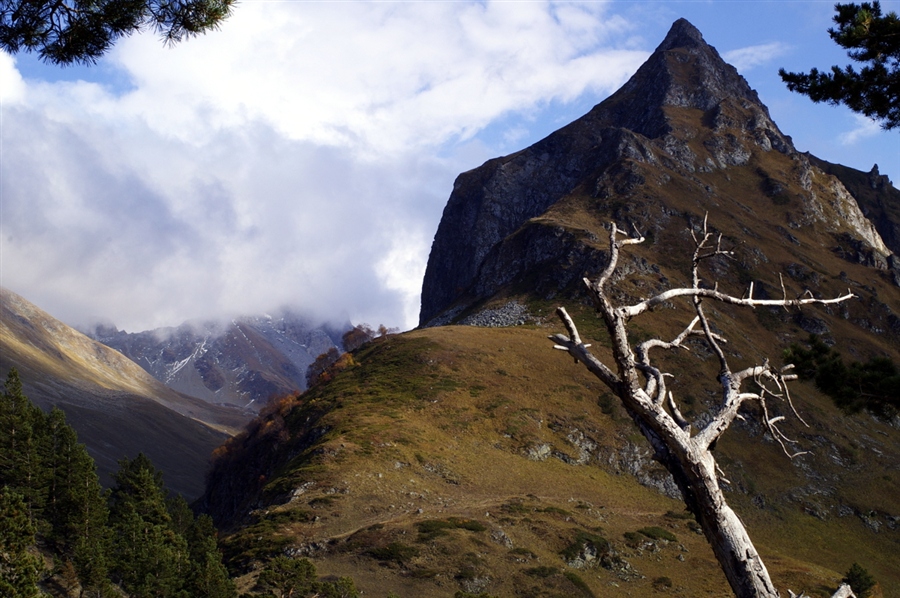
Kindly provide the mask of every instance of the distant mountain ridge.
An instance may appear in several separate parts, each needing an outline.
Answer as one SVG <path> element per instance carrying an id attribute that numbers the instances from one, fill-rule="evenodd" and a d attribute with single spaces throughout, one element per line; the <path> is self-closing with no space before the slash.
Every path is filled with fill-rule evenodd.
<path id="1" fill-rule="evenodd" d="M 203 478 L 211 451 L 250 419 L 249 412 L 210 404 L 166 387 L 124 356 L 57 320 L 12 291 L 0 287 L 0 372 L 4 377 L 12 366 L 19 370 L 26 396 L 43 409 L 48 410 L 53 406 L 61 408 L 98 465 L 102 480 L 107 484 L 118 460 L 144 452 L 164 471 L 169 488 L 188 497 L 198 496 L 203 486 Z"/>
<path id="2" fill-rule="evenodd" d="M 338 345 L 341 331 L 325 325 L 315 326 L 298 314 L 286 310 L 276 315 L 242 317 L 226 322 L 208 322 L 186 323 L 174 328 L 164 328 L 137 333 L 128 333 L 109 326 L 96 326 L 88 335 L 128 357 L 158 380 L 174 390 L 197 397 L 211 403 L 226 404 L 256 411 L 271 398 L 306 389 L 306 368 L 321 354 Z"/>

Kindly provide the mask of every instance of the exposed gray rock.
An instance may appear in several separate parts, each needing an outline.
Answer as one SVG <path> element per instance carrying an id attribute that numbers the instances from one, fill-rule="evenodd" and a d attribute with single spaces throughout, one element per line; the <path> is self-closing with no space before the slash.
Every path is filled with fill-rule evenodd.
<path id="1" fill-rule="evenodd" d="M 839 227 L 843 224 L 849 225 L 870 247 L 883 256 L 891 255 L 891 251 L 887 248 L 873 223 L 868 220 L 862 212 L 856 200 L 836 177 L 830 181 L 830 188 L 833 198 L 832 205 L 844 222 L 835 224 Z"/>
<path id="2" fill-rule="evenodd" d="M 514 545 L 512 541 L 506 533 L 501 529 L 494 529 L 491 534 L 491 540 L 509 549 L 513 549 Z"/>
<path id="3" fill-rule="evenodd" d="M 489 585 L 491 578 L 487 576 L 477 577 L 461 579 L 460 584 L 461 588 L 466 592 L 472 594 L 479 594 Z"/>
<path id="4" fill-rule="evenodd" d="M 681 493 L 671 475 L 660 465 L 652 459 L 651 451 L 647 448 L 628 442 L 618 449 L 609 450 L 606 457 L 607 464 L 615 473 L 627 473 L 633 475 L 639 483 L 672 498 L 681 499 Z"/>
<path id="5" fill-rule="evenodd" d="M 579 451 L 579 455 L 575 462 L 578 464 L 587 464 L 594 456 L 598 447 L 597 443 L 588 437 L 580 430 L 576 429 L 572 429 L 567 436 L 567 440 L 575 446 Z"/>
<path id="6" fill-rule="evenodd" d="M 566 565 L 575 569 L 584 569 L 599 566 L 601 562 L 601 552 L 591 543 L 585 543 L 577 555 L 566 561 Z"/>
<path id="7" fill-rule="evenodd" d="M 525 324 L 530 317 L 526 306 L 515 301 L 511 301 L 500 307 L 484 310 L 460 320 L 459 324 L 464 325 L 484 327 L 507 327 Z"/>
<path id="8" fill-rule="evenodd" d="M 830 329 L 822 319 L 799 312 L 794 317 L 795 322 L 801 329 L 810 334 L 814 334 L 820 336 L 830 334 Z"/>
<path id="9" fill-rule="evenodd" d="M 551 445 L 544 443 L 543 443 L 529 447 L 525 450 L 525 454 L 528 459 L 535 461 L 543 461 L 550 457 L 553 451 Z"/>

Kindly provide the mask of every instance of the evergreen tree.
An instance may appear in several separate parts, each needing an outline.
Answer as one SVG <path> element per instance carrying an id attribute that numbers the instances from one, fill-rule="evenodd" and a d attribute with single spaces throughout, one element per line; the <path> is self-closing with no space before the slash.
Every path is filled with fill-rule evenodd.
<path id="1" fill-rule="evenodd" d="M 14 492 L 7 487 L 3 487 L 0 491 L 0 596 L 7 598 L 33 598 L 40 594 L 37 583 L 42 566 L 41 559 L 27 550 L 35 544 L 35 530 L 28 513 L 27 506 L 22 496 Z"/>
<path id="2" fill-rule="evenodd" d="M 120 469 L 114 477 L 116 483 L 110 495 L 110 516 L 112 535 L 111 565 L 113 576 L 133 598 L 155 598 L 181 595 L 189 569 L 187 544 L 183 536 L 177 533 L 167 509 L 162 475 L 142 453 L 134 459 L 120 460 Z"/>
<path id="3" fill-rule="evenodd" d="M 47 418 L 47 442 L 48 452 L 43 462 L 48 472 L 48 493 L 44 515 L 50 525 L 48 539 L 56 549 L 62 559 L 73 564 L 83 588 L 96 595 L 103 595 L 109 589 L 107 559 L 108 531 L 107 527 L 108 511 L 106 494 L 101 487 L 94 462 L 83 445 L 78 443 L 75 431 L 66 423 L 64 413 L 55 407 Z"/>
<path id="4" fill-rule="evenodd" d="M 815 102 L 827 102 L 833 104 L 844 104 L 852 110 L 881 121 L 885 130 L 900 126 L 900 18 L 894 11 L 883 15 L 879 1 L 859 4 L 835 4 L 836 15 L 833 19 L 837 26 L 828 30 L 830 37 L 839 45 L 848 50 L 848 54 L 852 60 L 865 64 L 858 72 L 852 65 L 844 68 L 833 66 L 830 73 L 819 72 L 815 67 L 808 73 L 789 73 L 780 68 L 779 74 L 790 90 L 809 96 Z"/>
<path id="5" fill-rule="evenodd" d="M 234 598 L 236 594 L 236 587 L 222 562 L 222 556 L 218 548 L 217 533 L 211 517 L 203 513 L 194 520 L 187 534 L 187 539 L 191 563 L 191 573 L 189 587 L 192 595 L 198 598 Z"/>
<path id="6" fill-rule="evenodd" d="M 42 511 L 46 498 L 46 470 L 42 465 L 41 458 L 46 452 L 44 444 L 46 439 L 45 417 L 42 411 L 31 403 L 24 394 L 18 371 L 14 368 L 9 371 L 4 390 L 0 395 L 0 485 L 7 486 L 20 494 L 25 501 L 28 514 L 33 526 L 37 523 Z"/>
<path id="7" fill-rule="evenodd" d="M 17 371 L 10 371 L 0 402 L 0 598 L 30 598 L 39 595 L 36 584 L 42 565 L 41 559 L 28 551 L 38 540 L 60 564 L 64 584 L 70 589 L 81 585 L 81 598 L 114 598 L 122 594 L 112 587 L 112 576 L 132 598 L 234 598 L 237 592 L 222 562 L 211 518 L 205 515 L 195 519 L 186 501 L 180 496 L 167 501 L 162 475 L 143 454 L 121 461 L 112 492 L 107 493 L 100 486 L 95 464 L 58 408 L 46 415 L 25 397 Z"/>
<path id="8" fill-rule="evenodd" d="M 120 38 L 141 30 L 153 30 L 160 34 L 167 43 L 173 43 L 218 27 L 219 23 L 229 16 L 235 0 L 4 0 L 0 5 L 0 48 L 10 53 L 37 51 L 42 60 L 56 64 L 93 63 L 108 50 Z"/>
<path id="9" fill-rule="evenodd" d="M 171 521 L 172 529 L 180 535 L 188 539 L 188 535 L 195 522 L 195 516 L 190 506 L 183 496 L 179 494 L 171 497 L 167 501 L 167 509 Z"/>
<path id="10" fill-rule="evenodd" d="M 872 575 L 863 567 L 857 563 L 853 564 L 841 582 L 849 585 L 859 598 L 867 598 L 871 595 L 876 583 Z"/>
<path id="11" fill-rule="evenodd" d="M 259 585 L 268 590 L 277 598 L 287 598 L 306 597 L 316 589 L 316 568 L 308 559 L 295 559 L 285 556 L 278 556 L 271 560 L 258 578 Z"/>
<path id="12" fill-rule="evenodd" d="M 258 584 L 277 598 L 358 598 L 359 594 L 352 579 L 348 577 L 341 577 L 335 582 L 317 582 L 317 572 L 315 566 L 307 559 L 295 559 L 285 556 L 278 556 L 271 560 L 258 578 Z"/>
<path id="13" fill-rule="evenodd" d="M 814 335 L 809 336 L 807 349 L 794 342 L 785 354 L 785 362 L 796 364 L 795 370 L 801 379 L 814 380 L 817 388 L 832 398 L 836 405 L 849 413 L 856 413 L 865 409 L 882 418 L 890 419 L 900 411 L 900 368 L 888 358 L 882 356 L 872 358 L 865 362 L 844 363 L 839 353 Z"/>
<path id="14" fill-rule="evenodd" d="M 355 587 L 353 580 L 349 577 L 340 577 L 336 582 L 330 583 L 327 582 L 320 584 L 319 596 L 322 598 L 358 598 L 359 592 Z"/>
<path id="15" fill-rule="evenodd" d="M 190 570 L 185 587 L 191 596 L 198 598 L 233 598 L 237 595 L 235 586 L 222 562 L 222 556 L 218 549 L 217 532 L 210 516 L 203 514 L 195 518 L 186 500 L 180 495 L 169 501 L 169 512 L 172 519 L 173 529 L 186 539 L 187 544 Z"/>

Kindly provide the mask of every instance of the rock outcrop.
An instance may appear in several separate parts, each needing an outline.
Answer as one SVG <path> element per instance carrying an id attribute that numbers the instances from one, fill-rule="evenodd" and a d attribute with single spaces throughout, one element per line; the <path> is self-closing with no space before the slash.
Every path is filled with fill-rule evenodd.
<path id="1" fill-rule="evenodd" d="M 607 218 L 625 219 L 647 231 L 661 231 L 671 217 L 684 217 L 687 212 L 700 215 L 727 193 L 747 210 L 790 205 L 789 215 L 781 219 L 788 229 L 818 227 L 829 232 L 848 232 L 884 257 L 891 253 L 839 178 L 826 175 L 812 158 L 796 151 L 790 138 L 780 131 L 756 93 L 688 21 L 676 20 L 666 38 L 633 77 L 619 90 L 582 117 L 521 152 L 491 160 L 457 178 L 434 240 L 423 284 L 420 325 L 443 324 L 526 276 L 548 296 L 580 279 L 600 257 L 593 244 L 582 237 L 583 226 L 548 225 L 545 216 L 573 197 Z M 687 209 L 670 195 L 687 191 L 695 195 L 695 207 Z M 555 272 L 540 268 L 540 264 L 552 265 Z"/>

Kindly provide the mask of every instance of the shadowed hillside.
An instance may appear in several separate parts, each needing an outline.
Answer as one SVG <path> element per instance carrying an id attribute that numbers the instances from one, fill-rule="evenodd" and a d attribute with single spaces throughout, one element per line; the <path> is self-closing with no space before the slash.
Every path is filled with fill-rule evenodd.
<path id="1" fill-rule="evenodd" d="M 196 497 L 202 490 L 202 478 L 207 467 L 210 452 L 248 419 L 248 415 L 242 411 L 212 405 L 169 389 L 119 353 L 89 338 L 60 322 L 12 292 L 0 288 L 0 373 L 5 376 L 11 367 L 18 368 L 27 397 L 47 412 L 54 404 L 65 412 L 68 420 L 97 463 L 102 482 L 108 485 L 111 473 L 118 469 L 117 460 L 144 452 L 165 472 L 170 488 L 189 497 Z"/>

